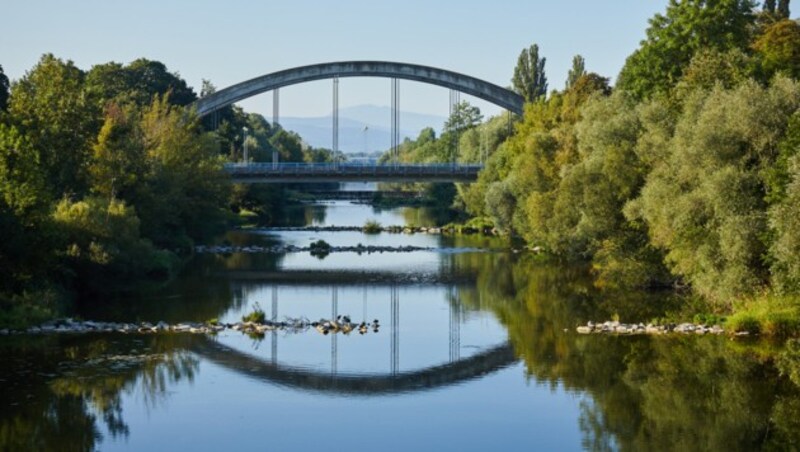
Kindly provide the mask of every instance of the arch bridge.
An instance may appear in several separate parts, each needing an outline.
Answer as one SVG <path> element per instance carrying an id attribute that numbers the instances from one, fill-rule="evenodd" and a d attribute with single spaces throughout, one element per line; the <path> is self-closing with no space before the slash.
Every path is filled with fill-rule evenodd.
<path id="1" fill-rule="evenodd" d="M 273 124 L 279 124 L 279 88 L 298 84 L 329 79 L 333 80 L 332 148 L 336 156 L 339 150 L 339 79 L 345 77 L 379 77 L 392 79 L 391 106 L 391 148 L 394 165 L 358 165 L 334 163 L 326 166 L 301 165 L 285 166 L 277 162 L 277 155 L 273 154 L 273 164 L 249 164 L 245 148 L 244 163 L 227 165 L 224 170 L 231 175 L 235 182 L 246 183 L 326 182 L 355 181 L 404 182 L 424 181 L 429 182 L 468 182 L 476 179 L 480 165 L 458 165 L 454 163 L 446 165 L 401 165 L 397 163 L 400 140 L 399 80 L 407 80 L 434 85 L 450 89 L 451 114 L 460 99 L 460 93 L 471 95 L 499 106 L 515 114 L 523 114 L 524 98 L 513 91 L 474 77 L 443 69 L 415 64 L 383 61 L 343 61 L 317 64 L 293 68 L 268 74 L 239 83 L 203 97 L 193 104 L 199 116 L 203 117 L 244 99 L 267 92 L 273 92 Z"/>

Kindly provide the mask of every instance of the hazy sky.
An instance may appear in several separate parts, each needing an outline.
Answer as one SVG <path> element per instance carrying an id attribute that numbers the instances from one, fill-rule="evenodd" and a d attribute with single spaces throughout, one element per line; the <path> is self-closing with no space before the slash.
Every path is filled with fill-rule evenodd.
<path id="1" fill-rule="evenodd" d="M 454 70 L 504 86 L 508 86 L 520 50 L 536 42 L 547 59 L 546 72 L 551 88 L 562 88 L 574 54 L 585 56 L 588 70 L 613 78 L 644 35 L 648 17 L 664 10 L 668 0 L 577 0 L 569 1 L 511 0 L 474 1 L 401 0 L 396 2 L 348 0 L 326 2 L 306 0 L 262 1 L 78 0 L 74 1 L 8 0 L 4 6 L 0 36 L 0 63 L 11 80 L 20 78 L 46 51 L 73 61 L 82 68 L 109 61 L 126 63 L 140 57 L 162 61 L 198 91 L 202 79 L 209 79 L 219 88 L 267 73 L 301 65 L 340 60 L 366 59 L 408 62 Z M 322 81 L 281 89 L 281 116 L 323 116 L 331 109 L 331 81 Z M 446 89 L 401 81 L 401 106 L 402 110 L 447 116 L 449 95 Z M 389 105 L 391 83 L 386 79 L 357 78 L 340 81 L 340 106 L 365 104 Z M 263 94 L 241 103 L 247 109 L 271 116 L 271 94 Z M 489 115 L 500 110 L 484 102 L 467 98 Z"/>

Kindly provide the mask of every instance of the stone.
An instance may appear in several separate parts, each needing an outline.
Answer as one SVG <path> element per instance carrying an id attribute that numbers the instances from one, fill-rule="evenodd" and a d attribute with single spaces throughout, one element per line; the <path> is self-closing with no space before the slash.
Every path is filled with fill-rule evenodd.
<path id="1" fill-rule="evenodd" d="M 589 334 L 592 332 L 592 328 L 588 326 L 581 326 L 577 327 L 577 332 L 580 334 Z"/>

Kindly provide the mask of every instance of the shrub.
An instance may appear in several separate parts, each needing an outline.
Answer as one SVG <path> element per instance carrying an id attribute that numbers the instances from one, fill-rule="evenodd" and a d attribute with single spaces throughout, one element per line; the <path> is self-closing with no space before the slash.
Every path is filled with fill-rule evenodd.
<path id="1" fill-rule="evenodd" d="M 379 234 L 382 230 L 382 224 L 374 220 L 368 220 L 363 227 L 363 232 L 367 234 Z"/>
<path id="2" fill-rule="evenodd" d="M 242 319 L 243 322 L 262 323 L 266 322 L 266 314 L 260 306 L 260 305 L 257 301 L 253 307 L 253 311 L 243 316 Z"/>

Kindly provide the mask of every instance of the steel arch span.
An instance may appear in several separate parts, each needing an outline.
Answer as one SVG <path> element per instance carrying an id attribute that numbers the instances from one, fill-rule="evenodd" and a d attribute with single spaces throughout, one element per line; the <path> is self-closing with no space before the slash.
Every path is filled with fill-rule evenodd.
<path id="1" fill-rule="evenodd" d="M 339 77 L 379 77 L 408 80 L 435 85 L 465 93 L 479 98 L 499 106 L 517 114 L 522 114 L 524 101 L 523 97 L 512 91 L 494 84 L 466 75 L 447 70 L 407 63 L 372 61 L 347 61 L 317 64 L 293 68 L 265 75 L 236 84 L 204 97 L 193 103 L 199 116 L 203 116 L 247 98 L 283 87 L 302 83 Z"/>

